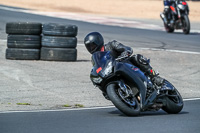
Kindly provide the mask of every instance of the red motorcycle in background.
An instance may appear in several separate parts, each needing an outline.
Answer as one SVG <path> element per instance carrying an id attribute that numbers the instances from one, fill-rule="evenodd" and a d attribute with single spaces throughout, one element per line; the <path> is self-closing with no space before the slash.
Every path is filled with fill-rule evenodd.
<path id="1" fill-rule="evenodd" d="M 175 32 L 174 31 L 174 29 L 182 29 L 185 34 L 189 34 L 190 32 L 190 22 L 188 17 L 189 13 L 189 7 L 186 1 L 184 0 L 176 0 L 175 2 L 171 3 L 170 10 L 166 17 L 163 12 L 162 14 L 161 12 L 160 16 L 164 23 L 165 30 L 169 33 Z"/>

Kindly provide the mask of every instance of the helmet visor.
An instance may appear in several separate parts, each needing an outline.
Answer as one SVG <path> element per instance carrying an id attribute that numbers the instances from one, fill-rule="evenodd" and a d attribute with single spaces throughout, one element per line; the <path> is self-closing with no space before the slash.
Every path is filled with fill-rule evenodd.
<path id="1" fill-rule="evenodd" d="M 98 46 L 94 43 L 89 43 L 91 44 L 87 44 L 86 47 L 88 51 L 92 54 L 94 51 L 95 53 L 95 51 L 97 47 Z"/>

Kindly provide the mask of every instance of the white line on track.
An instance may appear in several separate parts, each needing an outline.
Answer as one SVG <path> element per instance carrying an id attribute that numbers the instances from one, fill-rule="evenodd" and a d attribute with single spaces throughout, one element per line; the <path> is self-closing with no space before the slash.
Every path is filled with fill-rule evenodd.
<path id="1" fill-rule="evenodd" d="M 187 98 L 182 100 L 186 101 L 189 101 L 200 100 L 200 98 Z"/>
<path id="2" fill-rule="evenodd" d="M 32 110 L 28 111 L 30 110 L 24 111 L 4 111 L 0 112 L 1 113 L 27 113 L 25 112 L 29 113 L 28 112 L 32 113 L 37 112 L 54 112 L 69 111 L 84 110 L 90 110 L 101 109 L 114 108 L 114 106 L 104 106 L 100 107 L 95 107 L 81 108 L 75 108 L 63 109 L 49 110 Z"/>
<path id="3" fill-rule="evenodd" d="M 68 111 L 72 111 L 87 110 L 91 110 L 102 109 L 106 109 L 113 108 L 116 106 L 105 106 L 101 107 L 97 107 L 83 108 L 76 108 L 64 109 L 50 110 L 37 110 L 23 111 L 1 111 L 0 114 L 3 113 L 30 113 L 45 112 L 57 112 Z M 183 101 L 191 101 L 200 100 L 200 98 L 186 98 L 188 99 L 183 99 Z"/>
<path id="4" fill-rule="evenodd" d="M 5 42 L 7 42 L 7 40 L 4 40 L 0 39 L 0 41 Z"/>

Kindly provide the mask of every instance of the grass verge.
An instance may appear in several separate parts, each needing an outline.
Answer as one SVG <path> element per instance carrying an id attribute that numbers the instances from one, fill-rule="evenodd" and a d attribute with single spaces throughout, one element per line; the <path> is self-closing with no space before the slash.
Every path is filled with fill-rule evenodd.
<path id="1" fill-rule="evenodd" d="M 29 103 L 15 103 L 18 105 L 32 105 Z"/>

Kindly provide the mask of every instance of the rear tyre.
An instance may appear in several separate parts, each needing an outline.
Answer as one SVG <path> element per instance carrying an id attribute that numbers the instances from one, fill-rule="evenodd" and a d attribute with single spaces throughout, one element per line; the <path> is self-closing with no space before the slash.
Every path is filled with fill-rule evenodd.
<path id="1" fill-rule="evenodd" d="M 166 103 L 166 105 L 161 108 L 166 112 L 170 114 L 175 114 L 179 113 L 182 109 L 184 104 L 183 105 L 183 100 L 179 92 L 178 91 L 170 82 L 166 81 L 164 82 L 167 82 L 168 86 L 172 86 L 174 89 L 173 91 L 169 90 L 171 91 L 168 91 L 168 95 L 169 96 L 165 97 Z"/>
<path id="2" fill-rule="evenodd" d="M 131 106 L 124 101 L 124 99 L 122 99 L 120 95 L 118 90 L 119 88 L 118 86 L 114 84 L 111 84 L 107 86 L 107 94 L 110 99 L 115 106 L 117 108 L 123 113 L 128 116 L 138 116 L 140 113 L 140 105 L 137 99 L 137 98 L 134 97 L 135 106 Z"/>

